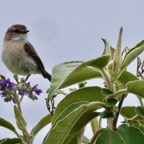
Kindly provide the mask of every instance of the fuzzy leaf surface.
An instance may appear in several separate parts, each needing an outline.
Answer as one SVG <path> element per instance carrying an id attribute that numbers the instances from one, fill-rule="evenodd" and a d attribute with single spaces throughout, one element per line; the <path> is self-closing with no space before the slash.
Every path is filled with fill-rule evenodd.
<path id="1" fill-rule="evenodd" d="M 97 70 L 100 70 L 105 67 L 108 63 L 110 59 L 110 57 L 111 56 L 107 55 L 85 62 L 69 62 L 58 65 L 53 68 L 52 73 L 52 82 L 49 91 L 48 99 L 51 99 L 55 92 L 59 89 L 64 88 L 77 83 L 91 79 L 96 78 L 102 77 L 100 72 Z"/>
<path id="2" fill-rule="evenodd" d="M 142 80 L 135 80 L 137 81 L 134 81 L 127 83 L 126 87 L 127 85 L 127 90 L 131 93 L 132 93 L 141 97 L 144 98 L 144 81 Z"/>
<path id="3" fill-rule="evenodd" d="M 0 126 L 1 126 L 10 130 L 15 133 L 16 131 L 15 127 L 12 125 L 14 124 L 12 124 L 8 121 L 2 118 L 0 118 Z"/>
<path id="4" fill-rule="evenodd" d="M 123 138 L 126 144 L 143 144 L 144 140 L 144 135 L 141 131 L 141 130 L 133 126 L 129 126 L 125 124 L 124 124 L 120 126 L 119 126 L 117 130 L 117 131 Z"/>
<path id="5" fill-rule="evenodd" d="M 137 44 L 134 48 L 130 49 L 126 55 L 125 56 L 122 62 L 121 69 L 122 70 L 124 70 L 132 61 L 133 63 L 133 61 L 137 56 L 138 58 L 138 54 L 139 56 L 144 50 L 144 40 L 141 41 L 141 42 Z"/>
<path id="6" fill-rule="evenodd" d="M 109 129 L 107 130 L 106 130 L 99 135 L 95 143 L 96 144 L 126 144 L 121 136 L 121 135 L 116 132 Z"/>
<path id="7" fill-rule="evenodd" d="M 58 105 L 53 117 L 52 122 L 53 123 L 54 123 L 58 116 L 69 106 L 74 103 L 81 102 L 81 101 L 90 102 L 98 101 L 102 102 L 104 98 L 104 95 L 103 97 L 101 90 L 102 92 L 102 88 L 96 86 L 94 87 L 87 87 L 79 89 L 67 95 Z"/>
<path id="8" fill-rule="evenodd" d="M 49 132 L 43 144 L 51 143 L 52 144 L 70 144 L 79 133 L 85 126 L 85 125 L 89 122 L 95 117 L 99 115 L 99 113 L 95 112 L 94 111 L 102 105 L 104 104 L 97 102 L 86 103 L 88 102 L 78 102 L 80 103 L 75 103 L 70 105 L 67 109 L 63 111 L 63 113 L 59 116 Z"/>

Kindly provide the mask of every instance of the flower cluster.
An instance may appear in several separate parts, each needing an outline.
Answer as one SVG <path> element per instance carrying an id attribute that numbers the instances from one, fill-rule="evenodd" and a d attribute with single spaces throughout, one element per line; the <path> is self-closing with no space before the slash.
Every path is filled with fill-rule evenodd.
<path id="1" fill-rule="evenodd" d="M 11 96 L 11 92 L 9 91 L 12 91 L 14 86 L 17 85 L 9 80 L 11 79 L 2 79 L 4 80 L 0 80 L 0 94 L 3 98 L 4 96 L 4 101 L 8 102 L 9 101 L 13 100 L 14 102 L 14 100 Z"/>
<path id="2" fill-rule="evenodd" d="M 26 95 L 33 100 L 37 100 L 37 98 L 38 100 L 37 95 L 40 95 L 42 92 L 42 90 L 37 87 L 39 85 L 36 85 L 32 87 L 31 87 L 30 83 L 26 83 L 25 81 L 19 82 L 16 84 L 10 81 L 10 79 L 3 79 L 1 80 L 0 81 L 0 96 L 3 97 L 5 102 L 7 102 L 11 101 L 15 102 L 15 96 L 20 98 L 21 97 L 26 96 Z"/>
<path id="3" fill-rule="evenodd" d="M 39 95 L 43 92 L 42 91 L 41 89 L 38 89 L 37 85 L 38 87 L 38 84 L 32 87 L 31 87 L 30 83 L 20 83 L 18 86 L 18 94 L 23 96 L 26 95 L 24 96 L 29 95 L 27 96 L 33 100 L 37 100 L 37 98 L 38 100 L 37 95 Z"/>

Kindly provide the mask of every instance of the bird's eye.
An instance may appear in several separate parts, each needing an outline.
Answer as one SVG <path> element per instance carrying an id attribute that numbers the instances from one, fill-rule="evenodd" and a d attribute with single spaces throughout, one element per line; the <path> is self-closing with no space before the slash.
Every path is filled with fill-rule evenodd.
<path id="1" fill-rule="evenodd" d="M 14 33 L 18 34 L 20 31 L 18 30 L 14 30 Z"/>

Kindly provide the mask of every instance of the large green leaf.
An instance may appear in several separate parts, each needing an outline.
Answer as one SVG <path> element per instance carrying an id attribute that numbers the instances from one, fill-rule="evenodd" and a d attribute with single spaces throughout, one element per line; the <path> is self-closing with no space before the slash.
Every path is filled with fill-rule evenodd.
<path id="1" fill-rule="evenodd" d="M 82 88 L 75 91 L 67 95 L 58 105 L 55 112 L 53 117 L 52 122 L 54 122 L 57 117 L 69 106 L 74 103 L 83 101 L 88 102 L 101 101 L 105 98 L 104 97 L 101 92 L 102 90 L 102 88 L 98 87 L 84 87 L 86 88 Z"/>
<path id="2" fill-rule="evenodd" d="M 122 125 L 118 127 L 117 131 L 123 138 L 126 144 L 143 144 L 144 142 L 144 135 L 138 128 L 131 126 L 129 126 L 125 124 Z"/>
<path id="3" fill-rule="evenodd" d="M 134 81 L 139 79 L 134 75 L 131 73 L 127 71 L 123 71 L 123 72 L 120 76 L 118 80 L 124 85 L 131 81 Z"/>
<path id="4" fill-rule="evenodd" d="M 104 68 L 108 63 L 110 59 L 110 56 L 108 55 L 100 57 L 99 58 L 88 61 L 83 63 L 81 62 L 69 62 L 58 65 L 53 68 L 52 73 L 52 83 L 50 87 L 49 92 L 48 99 L 52 99 L 51 98 L 58 89 L 70 86 L 70 85 L 74 84 L 87 80 L 94 78 L 102 77 L 101 76 L 101 74 L 94 68 L 100 69 Z"/>
<path id="5" fill-rule="evenodd" d="M 36 126 L 32 129 L 31 134 L 33 136 L 35 136 L 39 131 L 50 123 L 51 123 L 52 115 L 50 114 L 48 115 L 47 115 L 40 120 Z"/>
<path id="6" fill-rule="evenodd" d="M 137 120 L 139 121 L 134 121 L 133 124 L 133 126 L 137 127 L 139 129 L 144 133 L 144 121 L 142 120 Z"/>
<path id="7" fill-rule="evenodd" d="M 116 132 L 109 129 L 106 130 L 99 135 L 95 143 L 96 144 L 126 144 L 121 136 Z"/>
<path id="8" fill-rule="evenodd" d="M 12 125 L 14 124 L 12 124 L 8 121 L 2 118 L 0 118 L 0 126 L 4 127 L 10 130 L 16 134 L 17 134 L 15 127 Z"/>
<path id="9" fill-rule="evenodd" d="M 136 57 L 144 51 L 144 40 L 141 41 L 141 42 L 137 44 L 134 48 L 130 49 L 126 55 L 125 56 L 122 62 L 121 69 L 122 70 L 124 70 Z"/>
<path id="10" fill-rule="evenodd" d="M 126 107 L 122 107 L 121 112 L 120 112 L 123 117 L 127 119 L 129 119 L 135 116 L 136 115 L 137 115 L 136 111 L 136 107 L 132 106 L 124 106 Z"/>
<path id="11" fill-rule="evenodd" d="M 82 139 L 84 130 L 84 127 L 71 141 L 69 144 L 81 144 L 82 143 Z"/>
<path id="12" fill-rule="evenodd" d="M 22 139 L 20 138 L 8 138 L 3 140 L 0 142 L 0 144 L 22 144 Z"/>
<path id="13" fill-rule="evenodd" d="M 134 81 L 127 83 L 127 88 L 128 92 L 132 93 L 139 96 L 144 98 L 144 81 L 139 80 L 135 80 L 137 81 Z"/>
<path id="14" fill-rule="evenodd" d="M 55 144 L 70 144 L 79 133 L 85 126 L 88 122 L 89 122 L 95 117 L 99 115 L 99 113 L 93 111 L 95 110 L 101 106 L 104 106 L 104 104 L 100 102 L 93 102 L 89 103 L 83 102 L 78 102 L 80 103 L 75 103 L 71 105 L 58 117 L 56 121 L 57 121 L 52 127 L 47 136 L 43 144 L 48 144 L 46 143 Z"/>
<path id="15" fill-rule="evenodd" d="M 143 45 L 144 45 L 144 40 L 141 41 L 137 44 L 134 46 L 134 48 L 139 47 Z"/>

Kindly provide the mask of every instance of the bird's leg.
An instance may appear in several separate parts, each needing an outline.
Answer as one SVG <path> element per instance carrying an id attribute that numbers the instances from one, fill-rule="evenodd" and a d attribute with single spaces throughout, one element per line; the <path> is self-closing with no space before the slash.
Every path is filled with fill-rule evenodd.
<path id="1" fill-rule="evenodd" d="M 28 74 L 25 80 L 25 83 L 27 81 L 31 74 Z"/>

